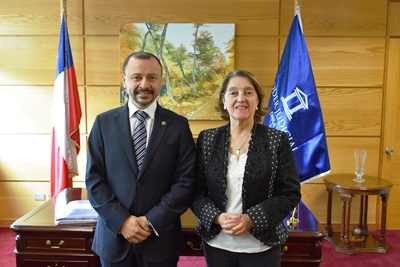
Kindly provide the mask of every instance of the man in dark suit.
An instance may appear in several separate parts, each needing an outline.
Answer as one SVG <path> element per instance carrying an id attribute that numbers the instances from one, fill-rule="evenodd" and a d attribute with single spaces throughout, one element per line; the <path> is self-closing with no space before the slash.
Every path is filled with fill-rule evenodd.
<path id="1" fill-rule="evenodd" d="M 192 199 L 195 167 L 195 146 L 187 119 L 159 106 L 156 100 L 162 84 L 162 66 L 158 58 L 148 52 L 136 52 L 127 57 L 123 69 L 122 80 L 130 99 L 127 104 L 98 115 L 93 125 L 89 138 L 86 177 L 86 185 L 90 202 L 99 215 L 92 248 L 95 253 L 99 255 L 103 267 L 133 267 L 175 267 L 184 248 L 180 217 L 187 209 Z M 134 140 L 144 137 L 144 159 L 137 159 L 136 153 L 140 154 Z M 137 137 L 136 132 L 142 120 L 145 127 L 144 136 Z M 145 111 L 140 116 L 135 111 Z"/>

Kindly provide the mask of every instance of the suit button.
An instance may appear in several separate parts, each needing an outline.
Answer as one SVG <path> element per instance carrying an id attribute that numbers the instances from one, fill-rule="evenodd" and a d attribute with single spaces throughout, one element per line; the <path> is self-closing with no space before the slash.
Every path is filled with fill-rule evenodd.
<path id="1" fill-rule="evenodd" d="M 143 185 L 139 182 L 139 184 L 138 182 L 136 186 L 138 187 L 136 188 L 141 188 L 142 186 Z"/>

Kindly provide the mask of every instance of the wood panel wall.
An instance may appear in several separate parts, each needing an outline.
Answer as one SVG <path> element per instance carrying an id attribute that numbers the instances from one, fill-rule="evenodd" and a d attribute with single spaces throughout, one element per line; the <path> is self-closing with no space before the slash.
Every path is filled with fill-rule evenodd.
<path id="1" fill-rule="evenodd" d="M 367 148 L 366 175 L 384 176 L 395 184 L 389 202 L 389 212 L 388 229 L 399 229 L 400 212 L 390 206 L 400 203 L 400 169 L 387 173 L 392 165 L 385 160 L 382 150 L 387 140 L 394 137 L 391 130 L 397 122 L 392 114 L 392 119 L 387 119 L 386 102 L 396 96 L 400 88 L 398 80 L 399 73 L 400 2 L 395 0 L 301 0 L 301 11 L 304 33 L 312 64 L 324 117 L 332 169 L 332 173 L 352 173 L 354 165 L 353 148 L 360 147 Z M 235 57 L 236 67 L 253 72 L 261 82 L 266 93 L 270 93 L 294 13 L 294 1 L 284 0 L 169 0 L 130 0 L 111 1 L 103 0 L 67 0 L 67 20 L 80 94 L 83 116 L 80 129 L 82 149 L 79 158 L 80 176 L 74 178 L 74 186 L 83 188 L 86 159 L 86 141 L 96 115 L 103 111 L 119 106 L 119 28 L 121 24 L 137 22 L 182 22 L 235 23 L 236 50 Z M 60 2 L 52 0 L 2 0 L 0 16 L 0 225 L 8 225 L 27 212 L 43 203 L 33 200 L 34 193 L 49 193 L 51 111 L 56 59 L 60 26 Z M 303 200 L 321 223 L 326 222 L 326 193 L 322 179 L 317 179 L 302 186 Z M 224 124 L 224 121 L 189 121 L 195 136 L 203 129 Z M 335 194 L 333 222 L 340 222 L 340 198 Z M 373 225 L 378 222 L 379 210 L 371 208 L 368 221 Z M 194 219 L 190 215 L 183 224 L 192 224 Z M 356 221 L 356 212 L 351 221 Z"/>

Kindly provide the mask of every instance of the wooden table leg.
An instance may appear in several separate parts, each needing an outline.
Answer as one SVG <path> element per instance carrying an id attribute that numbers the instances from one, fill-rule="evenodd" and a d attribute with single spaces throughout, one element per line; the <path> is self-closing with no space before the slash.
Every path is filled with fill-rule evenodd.
<path id="1" fill-rule="evenodd" d="M 355 237 L 359 238 L 364 237 L 365 240 L 368 236 L 369 235 L 368 230 L 368 222 L 367 224 L 368 216 L 368 195 L 361 195 L 360 198 L 360 207 L 359 222 L 358 226 L 359 232 L 357 232 L 357 236 Z"/>
<path id="2" fill-rule="evenodd" d="M 359 219 L 359 226 L 358 224 L 359 228 L 363 223 L 363 221 L 364 215 L 363 217 L 364 212 L 363 214 L 364 208 L 364 200 L 363 196 L 361 196 L 360 201 Z"/>
<path id="3" fill-rule="evenodd" d="M 368 231 L 368 222 L 367 224 L 368 218 L 368 195 L 366 195 L 361 197 L 365 198 L 364 199 L 365 204 L 363 212 L 364 214 L 363 225 L 365 230 Z"/>
<path id="4" fill-rule="evenodd" d="M 352 195 L 350 194 L 341 194 L 342 206 L 342 225 L 341 238 L 346 244 L 349 242 L 350 234 L 350 223 L 351 207 Z"/>
<path id="5" fill-rule="evenodd" d="M 347 204 L 344 198 L 342 196 L 341 198 L 342 204 L 342 208 L 341 225 L 341 230 L 340 239 L 343 240 L 345 239 L 345 229 L 346 213 L 346 204 Z"/>
<path id="6" fill-rule="evenodd" d="M 327 188 L 327 219 L 326 228 L 328 236 L 332 236 L 333 232 L 331 220 L 332 208 L 332 190 L 331 190 Z"/>

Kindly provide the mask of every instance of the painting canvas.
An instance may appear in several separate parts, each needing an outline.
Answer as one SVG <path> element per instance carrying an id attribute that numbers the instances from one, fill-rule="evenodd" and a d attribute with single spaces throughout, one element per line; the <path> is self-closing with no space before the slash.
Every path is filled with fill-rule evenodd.
<path id="1" fill-rule="evenodd" d="M 159 57 L 163 67 L 163 84 L 157 101 L 164 107 L 186 117 L 191 120 L 217 120 L 221 119 L 215 108 L 217 101 L 219 88 L 226 74 L 234 69 L 234 36 L 235 24 L 189 23 L 167 23 L 163 24 L 147 23 L 131 23 L 120 26 L 120 63 L 121 75 L 124 61 L 127 56 L 133 52 L 142 51 L 150 52 Z M 121 81 L 120 92 L 120 102 L 122 106 L 129 99 Z"/>

